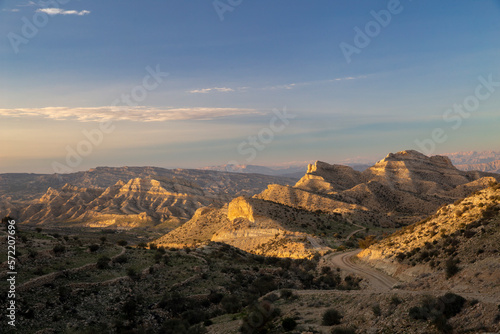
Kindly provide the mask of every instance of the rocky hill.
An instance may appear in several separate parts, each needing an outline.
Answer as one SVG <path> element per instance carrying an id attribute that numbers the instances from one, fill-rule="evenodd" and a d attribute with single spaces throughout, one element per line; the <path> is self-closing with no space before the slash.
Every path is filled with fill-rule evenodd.
<path id="1" fill-rule="evenodd" d="M 500 179 L 500 175 L 477 172 L 463 172 L 455 168 L 447 157 L 428 157 L 415 151 L 404 151 L 390 155 L 367 170 L 360 172 L 349 167 L 318 162 L 309 166 L 306 174 L 294 187 L 279 185 L 269 185 L 267 189 L 251 198 L 238 198 L 221 208 L 200 209 L 189 222 L 158 240 L 159 244 L 178 247 L 189 246 L 210 241 L 224 242 L 253 253 L 284 257 L 309 257 L 316 252 L 322 252 L 340 245 L 340 241 L 350 236 L 354 230 L 361 228 L 382 228 L 402 226 L 415 222 L 436 210 L 441 205 L 451 203 L 475 191 L 485 188 L 489 183 Z"/>
<path id="2" fill-rule="evenodd" d="M 409 282 L 409 286 L 417 288 L 423 288 L 432 284 L 434 289 L 453 289 L 457 291 L 467 291 L 490 292 L 500 297 L 500 185 L 496 183 L 487 188 L 453 204 L 441 207 L 435 214 L 420 222 L 404 228 L 361 252 L 358 257 L 379 269 L 402 280 Z"/>
<path id="3" fill-rule="evenodd" d="M 210 205 L 219 205 L 235 197 L 243 195 L 250 196 L 263 190 L 270 183 L 290 184 L 294 179 L 254 174 L 243 174 L 179 169 L 173 170 L 151 167 L 124 167 L 118 168 L 101 167 L 84 172 L 59 175 L 21 174 L 0 174 L 0 214 L 4 216 L 9 215 L 19 218 L 22 223 L 68 226 L 107 227 L 131 228 L 142 226 L 175 227 L 191 218 L 198 208 Z"/>
<path id="4" fill-rule="evenodd" d="M 417 221 L 433 212 L 441 205 L 451 203 L 487 186 L 489 182 L 500 180 L 500 175 L 489 173 L 460 171 L 454 167 L 448 158 L 439 156 L 429 157 L 415 151 L 402 151 L 388 156 L 363 172 L 358 172 L 347 166 L 331 165 L 321 162 L 309 166 L 307 173 L 294 187 L 269 186 L 267 190 L 256 196 L 263 199 L 310 210 L 321 210 L 329 212 L 340 212 L 363 224 L 372 224 L 376 226 L 388 227 L 403 226 Z"/>
<path id="5" fill-rule="evenodd" d="M 176 247 L 195 246 L 209 241 L 222 242 L 252 253 L 269 256 L 297 258 L 310 258 L 317 253 L 324 253 L 330 249 L 325 244 L 317 235 L 327 232 L 338 232 L 351 229 L 350 224 L 343 220 L 341 216 L 330 216 L 285 206 L 257 198 L 250 198 L 238 197 L 220 209 L 214 208 L 200 208 L 191 220 L 185 224 L 154 242 L 161 246 Z"/>

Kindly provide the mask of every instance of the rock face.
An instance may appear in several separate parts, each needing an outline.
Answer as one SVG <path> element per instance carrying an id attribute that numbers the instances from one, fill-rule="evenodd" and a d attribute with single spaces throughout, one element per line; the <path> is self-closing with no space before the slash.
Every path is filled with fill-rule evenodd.
<path id="1" fill-rule="evenodd" d="M 267 190 L 256 196 L 262 199 L 314 211 L 318 210 L 341 213 L 362 224 L 375 220 L 375 225 L 386 227 L 405 225 L 415 222 L 434 211 L 441 205 L 451 203 L 479 189 L 483 189 L 492 178 L 499 180 L 499 175 L 488 173 L 460 171 L 454 167 L 449 158 L 442 156 L 428 157 L 416 151 L 409 150 L 391 154 L 363 172 L 359 172 L 345 166 L 331 165 L 319 161 L 313 165 L 309 165 L 307 173 L 294 187 L 269 186 Z"/>
<path id="2" fill-rule="evenodd" d="M 327 250 L 326 245 L 317 234 L 328 235 L 325 231 L 320 232 L 316 226 L 326 223 L 327 230 L 345 224 L 353 223 L 358 226 L 375 227 L 389 227 L 404 226 L 415 222 L 436 210 L 441 205 L 451 203 L 487 186 L 489 182 L 500 180 L 500 175 L 476 172 L 463 172 L 455 168 L 449 158 L 441 156 L 428 157 L 416 151 L 402 151 L 388 156 L 371 167 L 361 172 L 346 166 L 332 165 L 320 161 L 308 166 L 307 173 L 293 187 L 280 185 L 269 185 L 266 190 L 250 198 L 238 197 L 220 209 L 212 208 L 197 212 L 192 220 L 158 240 L 161 245 L 190 246 L 210 240 L 224 242 L 253 253 L 275 256 L 306 257 L 317 251 Z M 322 222 L 323 217 L 335 217 L 332 221 Z"/>
<path id="3" fill-rule="evenodd" d="M 298 181 L 295 187 L 301 189 L 309 190 L 314 192 L 327 194 L 349 189 L 363 182 L 364 179 L 361 173 L 347 166 L 335 165 L 330 165 L 321 161 L 317 161 L 314 165 L 309 165 L 306 175 L 302 179 Z"/>
<path id="4" fill-rule="evenodd" d="M 460 287 L 465 292 L 467 286 L 473 284 L 486 291 L 498 293 L 500 298 L 500 256 L 499 252 L 500 238 L 500 185 L 496 184 L 453 204 L 441 207 L 436 213 L 419 223 L 411 225 L 403 229 L 362 251 L 357 257 L 381 270 L 402 280 L 410 282 L 420 279 L 426 282 L 432 282 L 435 289 L 441 288 L 447 289 L 453 286 Z M 456 264 L 458 273 L 448 271 Z M 445 274 L 454 278 L 445 279 Z"/>

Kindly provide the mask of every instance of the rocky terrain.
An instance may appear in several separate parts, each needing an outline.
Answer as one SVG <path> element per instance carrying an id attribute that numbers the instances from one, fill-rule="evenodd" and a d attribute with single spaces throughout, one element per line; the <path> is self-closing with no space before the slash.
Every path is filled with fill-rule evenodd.
<path id="1" fill-rule="evenodd" d="M 359 333 L 437 334 L 442 333 L 496 333 L 500 331 L 500 195 L 499 174 L 460 171 L 445 157 L 427 157 L 415 151 L 402 151 L 388 156 L 363 172 L 349 167 L 316 162 L 295 185 L 265 183 L 266 178 L 249 174 L 221 174 L 218 188 L 208 181 L 203 171 L 195 171 L 196 178 L 162 176 L 163 171 L 152 169 L 125 181 L 131 172 L 126 169 L 107 169 L 87 172 L 94 178 L 75 178 L 70 182 L 42 190 L 48 176 L 24 175 L 26 186 L 16 190 L 11 180 L 3 180 L 17 198 L 3 197 L 5 205 L 20 199 L 27 188 L 41 192 L 16 211 L 25 221 L 18 226 L 17 247 L 18 333 L 173 333 L 177 334 L 218 333 Z M 181 225 L 167 234 L 147 231 L 147 227 Z M 240 184 L 251 183 L 254 176 L 253 193 L 238 188 Z M 7 273 L 0 274 L 0 290 L 5 291 Z M 7 251 L 2 246 L 0 262 L 6 265 Z M 0 238 L 6 238 L 5 225 L 0 231 Z M 5 303 L 6 294 L 1 292 L 0 302 Z"/>
<path id="2" fill-rule="evenodd" d="M 350 235 L 356 227 L 379 230 L 404 226 L 415 222 L 432 213 L 441 205 L 448 204 L 486 187 L 489 183 L 500 179 L 500 174 L 458 171 L 448 158 L 440 156 L 428 157 L 416 151 L 403 151 L 388 156 L 363 172 L 356 171 L 349 167 L 318 162 L 309 166 L 305 175 L 293 186 L 269 185 L 267 189 L 251 198 L 245 197 L 238 198 L 220 208 L 204 208 L 199 210 L 189 222 L 159 239 L 156 243 L 174 247 L 191 246 L 209 241 L 223 242 L 253 253 L 271 256 L 300 258 L 310 257 L 316 252 L 322 253 L 342 245 L 342 240 Z"/>
<path id="3" fill-rule="evenodd" d="M 198 208 L 210 205 L 220 205 L 224 202 L 241 195 L 252 195 L 261 191 L 270 183 L 290 184 L 294 179 L 253 174 L 241 174 L 179 169 L 173 170 L 150 167 L 127 167 L 117 168 L 102 167 L 83 172 L 59 175 L 19 174 L 0 174 L 0 212 L 2 216 L 10 215 L 19 219 L 22 223 L 58 226 L 72 226 L 130 228 L 150 226 L 172 228 L 190 219 Z"/>
<path id="4" fill-rule="evenodd" d="M 134 247 L 127 246 L 127 231 L 120 234 L 63 234 L 21 229 L 19 233 L 18 248 L 17 304 L 18 309 L 15 330 L 3 325 L 1 333 L 168 333 L 172 334 L 205 333 L 213 323 L 211 319 L 231 315 L 240 319 L 250 306 L 264 303 L 262 297 L 274 291 L 281 296 L 281 300 L 290 300 L 296 297 L 289 289 L 356 290 L 360 288 L 360 278 L 339 272 L 320 270 L 318 258 L 310 260 L 299 260 L 267 258 L 250 254 L 224 244 L 211 243 L 197 249 L 166 249 L 153 246 L 146 250 L 144 243 Z M 3 271 L 0 275 L 0 303 L 4 304 L 7 299 L 6 289 L 9 284 Z M 0 263 L 6 261 L 6 253 L 2 252 Z M 0 238 L 6 238 L 6 230 L 2 228 Z"/>
<path id="5" fill-rule="evenodd" d="M 419 223 L 408 226 L 362 251 L 357 257 L 373 266 L 407 283 L 407 288 L 417 289 L 427 289 L 431 286 L 435 289 L 448 289 L 457 292 L 470 292 L 487 293 L 500 301 L 500 185 L 496 183 L 489 187 L 453 204 L 441 207 L 436 213 Z"/>

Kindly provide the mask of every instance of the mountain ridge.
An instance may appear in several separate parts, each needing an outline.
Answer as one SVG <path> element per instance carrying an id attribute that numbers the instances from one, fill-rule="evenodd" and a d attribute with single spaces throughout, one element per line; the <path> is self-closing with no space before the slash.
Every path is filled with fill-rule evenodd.
<path id="1" fill-rule="evenodd" d="M 336 229 L 340 231 L 339 235 L 345 235 L 349 224 L 367 227 L 381 228 L 404 226 L 415 222 L 436 210 L 441 205 L 451 203 L 487 186 L 491 182 L 500 180 L 500 175 L 480 172 L 463 172 L 455 168 L 449 158 L 438 156 L 428 157 L 416 151 L 409 150 L 390 154 L 363 172 L 356 171 L 349 167 L 329 164 L 319 161 L 309 165 L 306 173 L 294 186 L 270 185 L 264 191 L 249 198 L 237 198 L 220 209 L 211 209 L 209 215 L 200 210 L 194 220 L 190 220 L 181 232 L 175 230 L 155 242 L 162 245 L 182 244 L 182 240 L 188 241 L 183 236 L 190 233 L 190 229 L 194 231 L 216 224 L 216 228 L 196 241 L 201 243 L 216 239 L 247 251 L 259 253 L 261 249 L 268 249 L 264 255 L 277 256 L 310 257 L 315 248 L 327 250 L 339 245 L 338 241 L 328 236 L 325 231 Z M 290 246 L 286 243 L 297 243 L 291 236 L 295 233 L 301 233 L 302 246 L 295 245 L 297 252 L 290 256 Z M 311 222 L 300 227 L 286 219 L 296 219 L 291 212 L 300 212 L 302 220 Z M 284 231 L 276 234 L 275 240 L 271 240 L 269 235 L 261 231 L 259 240 L 257 230 L 269 228 Z M 232 225 L 228 223 L 218 226 L 221 220 L 232 223 L 236 211 L 242 221 Z M 253 235 L 252 242 L 244 243 L 247 235 Z M 195 246 L 195 241 L 192 237 L 186 245 Z M 326 230 L 320 231 L 317 226 L 324 226 Z M 317 235 L 325 235 L 326 239 Z"/>

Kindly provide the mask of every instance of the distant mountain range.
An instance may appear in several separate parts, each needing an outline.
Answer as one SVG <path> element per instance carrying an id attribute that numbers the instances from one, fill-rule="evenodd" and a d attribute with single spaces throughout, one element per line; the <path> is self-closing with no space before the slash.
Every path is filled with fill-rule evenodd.
<path id="1" fill-rule="evenodd" d="M 66 174 L 0 174 L 0 213 L 2 217 L 10 215 L 19 219 L 22 223 L 77 226 L 127 228 L 152 226 L 159 227 L 174 227 L 190 219 L 198 207 L 210 205 L 219 205 L 238 196 L 251 196 L 262 191 L 271 183 L 286 185 L 295 183 L 296 179 L 274 176 L 180 169 L 168 169 L 152 167 L 99 167 L 88 171 Z"/>
<path id="2" fill-rule="evenodd" d="M 446 154 L 448 156 L 458 169 L 466 171 L 478 170 L 480 171 L 489 172 L 500 173 L 500 151 L 489 151 L 477 152 L 474 151 L 470 152 L 460 152 L 456 153 Z"/>

